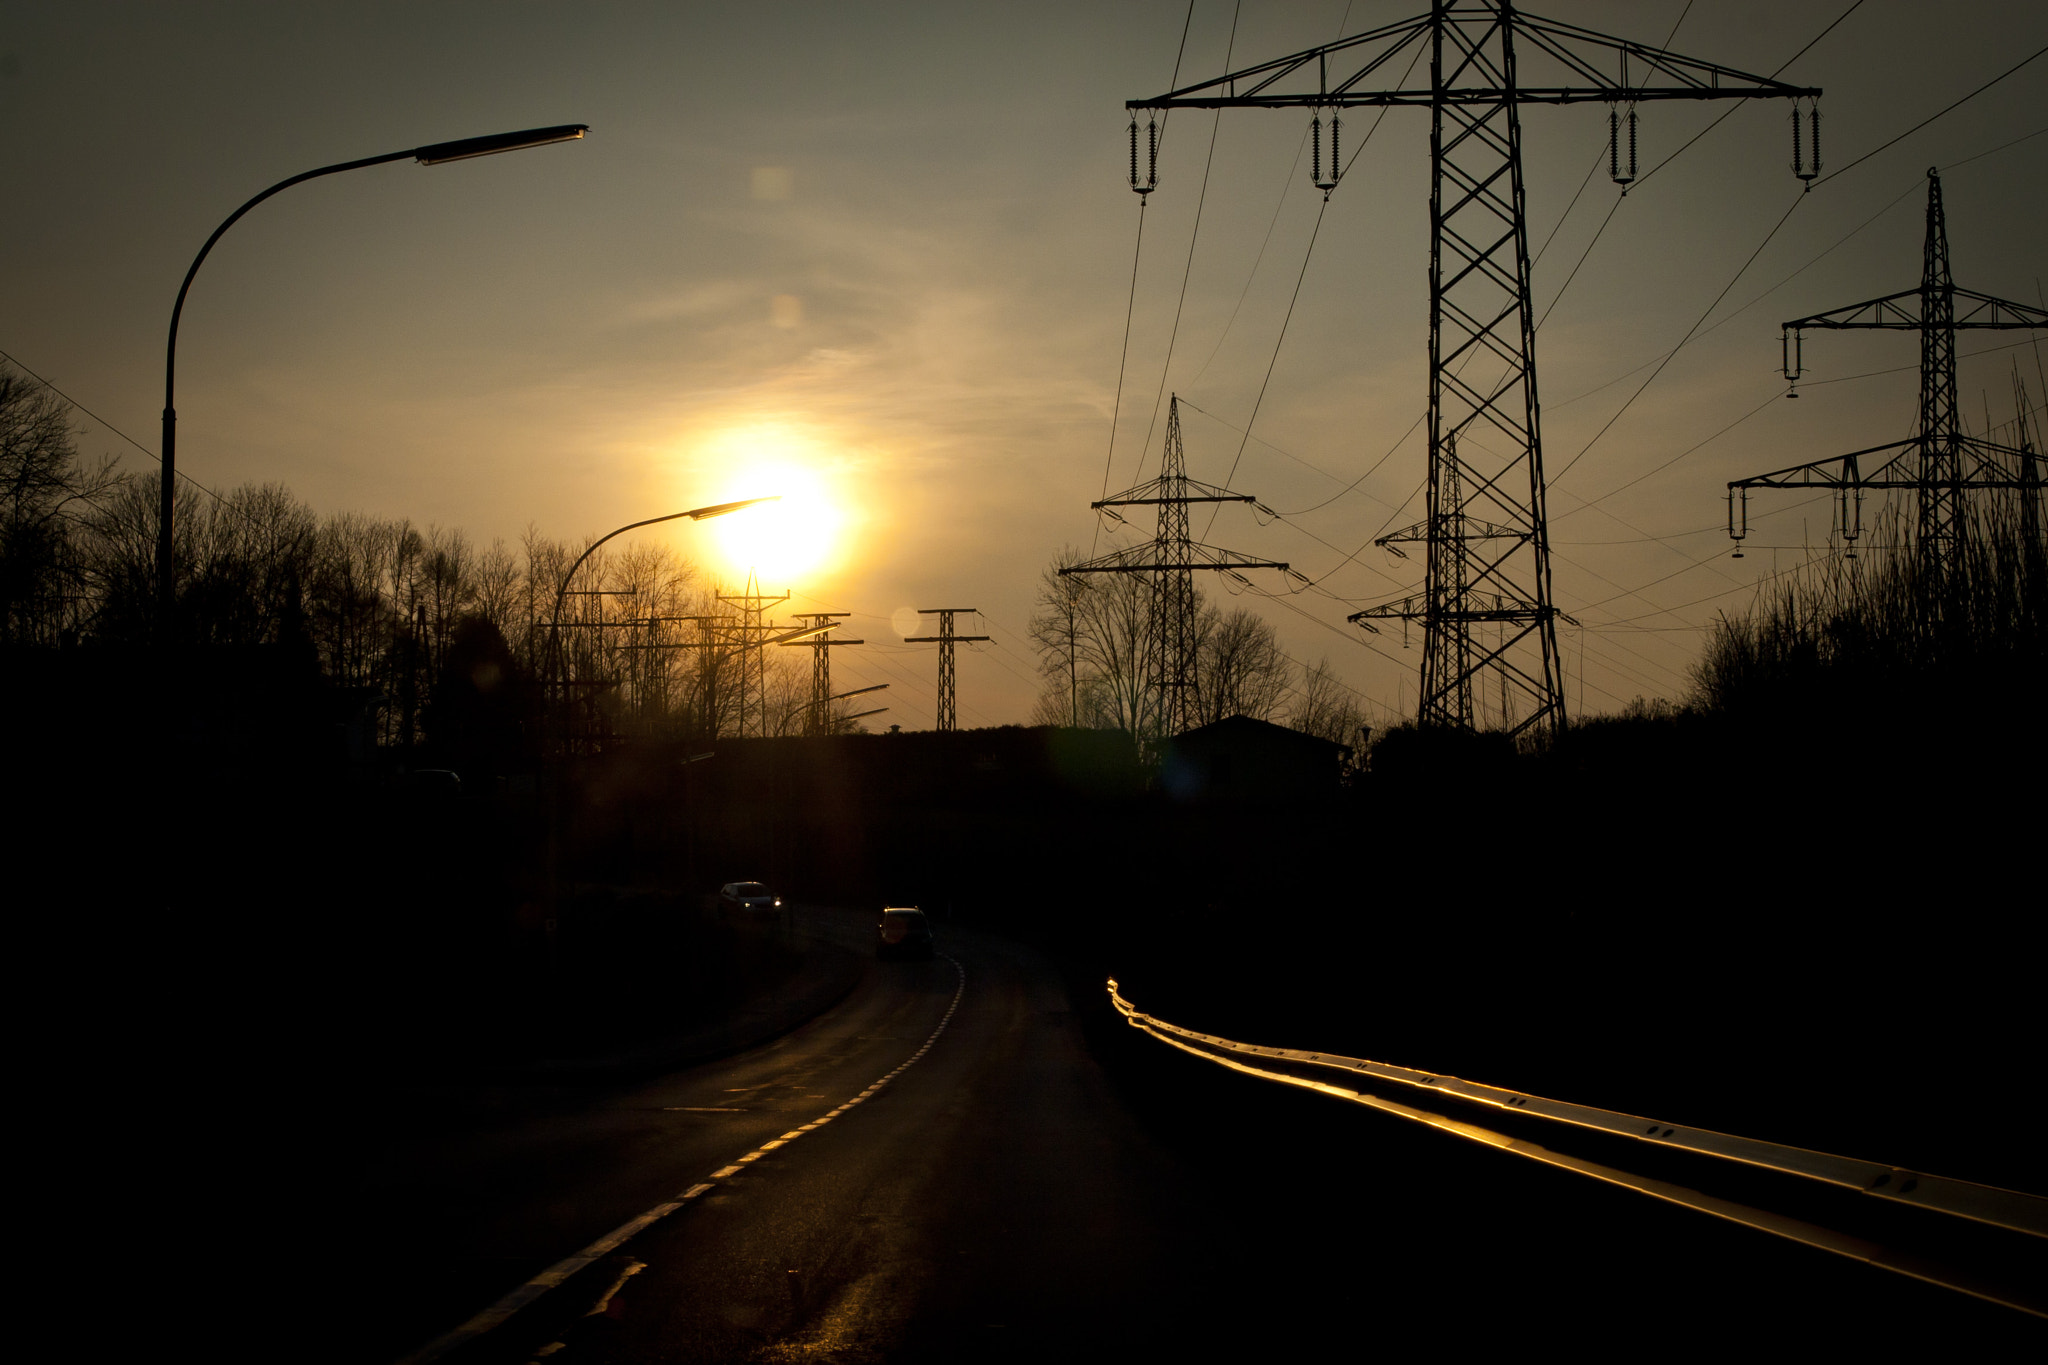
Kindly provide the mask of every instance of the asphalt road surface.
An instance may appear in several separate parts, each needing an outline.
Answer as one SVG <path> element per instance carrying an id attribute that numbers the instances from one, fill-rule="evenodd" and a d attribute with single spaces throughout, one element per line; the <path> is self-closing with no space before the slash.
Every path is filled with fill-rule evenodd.
<path id="1" fill-rule="evenodd" d="M 337 1202 L 331 1228 L 360 1272 L 316 1329 L 280 1357 L 516 1363 L 1314 1358 L 1396 1349 L 1531 1351 L 1545 1341 L 1581 1352 L 1986 1348 L 2042 1339 L 2037 1321 L 1313 1095 L 1243 1078 L 1174 1053 L 1113 1019 L 1095 983 L 1009 941 L 941 924 L 940 960 L 876 964 L 846 1001 L 792 1034 L 745 1054 L 607 1092 L 530 1096 L 487 1119 L 392 1121 L 366 1178 Z M 869 917 L 805 912 L 806 930 L 865 947 Z M 482 1331 L 477 1315 L 524 1287 L 530 1302 Z M 663 1211 L 615 1246 L 605 1238 Z"/>

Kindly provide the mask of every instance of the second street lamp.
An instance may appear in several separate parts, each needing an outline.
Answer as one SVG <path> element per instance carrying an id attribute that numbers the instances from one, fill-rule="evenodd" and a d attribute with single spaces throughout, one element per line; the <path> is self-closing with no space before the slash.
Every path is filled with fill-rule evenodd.
<path id="1" fill-rule="evenodd" d="M 162 644 L 167 648 L 173 643 L 176 578 L 173 557 L 173 496 L 175 481 L 175 358 L 179 324 L 185 299 L 200 267 L 218 240 L 238 220 L 263 201 L 292 186 L 332 174 L 410 158 L 425 166 L 584 138 L 588 125 L 572 123 L 427 145 L 314 169 L 278 182 L 247 201 L 216 228 L 195 257 L 179 289 L 170 323 L 166 357 L 165 407 L 162 414 L 160 516 L 158 543 L 158 627 Z"/>
<path id="2" fill-rule="evenodd" d="M 624 525 L 606 534 L 588 546 L 563 576 L 550 625 L 547 672 L 543 683 L 551 691 L 555 689 L 561 664 L 560 625 L 570 585 L 576 573 L 595 551 L 611 539 L 633 529 L 684 518 L 699 521 L 729 514 L 758 504 L 779 501 L 781 494 L 712 505 L 664 515 Z"/>

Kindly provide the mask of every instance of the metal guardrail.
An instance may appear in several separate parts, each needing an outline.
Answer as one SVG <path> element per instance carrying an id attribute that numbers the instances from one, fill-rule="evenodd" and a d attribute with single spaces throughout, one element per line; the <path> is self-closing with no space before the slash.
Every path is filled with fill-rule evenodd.
<path id="1" fill-rule="evenodd" d="M 1241 1043 L 1174 1025 L 1137 1011 L 1111 978 L 1108 998 L 1131 1025 L 1184 1052 L 1253 1076 L 1328 1094 L 1494 1147 L 2039 1316 L 2048 1317 L 2048 1199 L 1966 1181 L 1579 1105 L 1365 1059 Z M 1599 1161 L 1565 1149 L 1576 1144 L 1598 1149 Z"/>

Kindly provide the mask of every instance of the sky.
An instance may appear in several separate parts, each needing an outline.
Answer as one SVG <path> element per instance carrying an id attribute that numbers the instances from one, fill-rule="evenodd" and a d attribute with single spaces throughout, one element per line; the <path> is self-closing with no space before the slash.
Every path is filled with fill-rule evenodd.
<path id="1" fill-rule="evenodd" d="M 1167 394 L 1180 394 L 1190 474 L 1260 498 L 1220 512 L 1206 538 L 1315 580 L 1204 584 L 1221 605 L 1259 611 L 1300 663 L 1326 658 L 1381 726 L 1413 712 L 1421 640 L 1360 634 L 1347 613 L 1416 590 L 1421 565 L 1372 547 L 1373 536 L 1420 519 L 1427 345 L 1428 113 L 1358 111 L 1345 124 L 1356 157 L 1325 210 L 1302 158 L 1304 110 L 1171 114 L 1145 223 L 1127 183 L 1125 102 L 1410 15 L 1420 0 L 1023 4 L 26 4 L 0 3 L 0 348 L 84 407 L 80 448 L 144 472 L 157 443 L 165 332 L 177 284 L 206 235 L 246 197 L 300 170 L 444 140 L 571 121 L 592 126 L 586 140 L 429 168 L 403 161 L 295 186 L 224 236 L 196 282 L 180 328 L 179 470 L 214 488 L 280 480 L 322 512 L 359 511 L 516 543 L 529 527 L 572 541 L 683 507 L 781 492 L 782 510 L 647 530 L 730 582 L 752 569 L 796 611 L 848 611 L 864 646 L 833 651 L 836 687 L 890 682 L 888 723 L 932 724 L 934 651 L 899 642 L 916 608 L 978 606 L 958 667 L 962 725 L 1026 722 L 1038 687 L 1026 627 L 1041 570 L 1064 545 L 1097 552 L 1123 542 L 1088 503 L 1157 472 Z M 1907 437 L 1916 421 L 1916 337 L 1895 333 L 1809 335 L 1799 401 L 1783 399 L 1778 323 L 1917 285 L 1928 166 L 1941 166 L 1955 279 L 1964 288 L 2034 303 L 2048 271 L 2048 57 L 2035 62 L 1890 147 L 1859 159 L 2048 44 L 2048 6 L 1865 0 L 1782 75 L 1823 89 L 1825 182 L 1801 198 L 1782 103 L 1751 101 L 1624 198 L 1606 177 L 1603 106 L 1531 107 L 1523 119 L 1543 414 L 1556 597 L 1571 712 L 1616 711 L 1633 696 L 1682 698 L 1705 626 L 1829 542 L 1830 504 L 1789 492 L 1752 498 L 1746 555 L 1730 559 L 1722 494 L 1729 479 Z M 1538 14 L 1770 75 L 1850 7 L 1850 0 L 1550 2 Z M 2011 423 L 2014 361 L 2041 402 L 2040 353 L 2024 332 L 1963 335 L 1960 387 L 1971 430 Z M 1641 112 L 1642 164 L 1661 162 L 1724 109 L 1655 103 Z"/>

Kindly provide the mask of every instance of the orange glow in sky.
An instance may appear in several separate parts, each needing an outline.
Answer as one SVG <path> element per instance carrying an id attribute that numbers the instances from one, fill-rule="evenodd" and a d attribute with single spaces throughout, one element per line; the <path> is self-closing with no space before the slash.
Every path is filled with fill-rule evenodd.
<path id="1" fill-rule="evenodd" d="M 706 559 L 714 572 L 738 580 L 753 570 L 765 585 L 787 586 L 834 572 L 845 562 L 852 509 L 829 469 L 829 455 L 806 435 L 778 425 L 766 424 L 724 430 L 704 441 L 696 454 L 697 476 L 692 485 L 713 490 L 705 500 L 714 502 L 780 495 L 780 499 L 708 522 Z"/>

